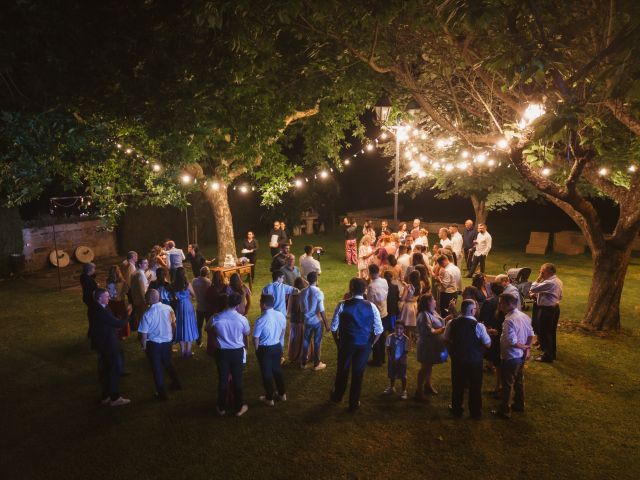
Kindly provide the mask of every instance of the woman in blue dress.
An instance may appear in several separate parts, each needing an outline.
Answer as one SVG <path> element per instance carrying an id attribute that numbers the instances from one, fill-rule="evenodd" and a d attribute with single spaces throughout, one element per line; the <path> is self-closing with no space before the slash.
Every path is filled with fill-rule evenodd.
<path id="1" fill-rule="evenodd" d="M 193 355 L 192 350 L 192 342 L 198 339 L 198 331 L 195 311 L 191 299 L 195 297 L 195 293 L 192 287 L 186 279 L 184 267 L 177 267 L 173 287 L 176 298 L 176 326 L 175 341 L 180 343 L 181 351 L 183 357 L 190 357 Z"/>

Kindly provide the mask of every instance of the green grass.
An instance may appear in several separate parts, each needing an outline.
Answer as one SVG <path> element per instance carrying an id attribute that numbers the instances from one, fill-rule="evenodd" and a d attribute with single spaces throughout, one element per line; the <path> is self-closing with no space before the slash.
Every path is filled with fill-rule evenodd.
<path id="1" fill-rule="evenodd" d="M 318 373 L 286 367 L 285 376 L 290 400 L 271 409 L 257 404 L 262 387 L 254 355 L 250 355 L 245 374 L 245 395 L 251 409 L 244 418 L 218 418 L 214 411 L 216 376 L 214 362 L 201 350 L 193 360 L 173 359 L 185 389 L 172 395 L 168 403 L 152 401 L 153 385 L 150 369 L 134 338 L 125 341 L 127 368 L 132 374 L 121 381 L 121 391 L 132 399 L 132 405 L 114 410 L 98 405 L 94 355 L 87 349 L 85 310 L 78 290 L 44 290 L 22 281 L 0 283 L 1 330 L 0 358 L 2 425 L 0 468 L 4 478 L 242 478 L 387 478 L 396 475 L 406 478 L 460 478 L 471 473 L 480 478 L 636 478 L 640 468 L 637 451 L 640 442 L 638 406 L 640 378 L 638 363 L 640 261 L 633 258 L 623 296 L 623 333 L 606 337 L 589 336 L 569 327 L 582 316 L 590 274 L 589 257 L 552 257 L 566 286 L 562 318 L 564 327 L 559 336 L 559 361 L 551 365 L 529 364 L 527 371 L 527 412 L 508 422 L 491 418 L 487 411 L 495 402 L 485 396 L 485 418 L 480 422 L 450 419 L 446 410 L 450 395 L 449 365 L 435 367 L 435 383 L 442 393 L 425 405 L 380 395 L 386 384 L 386 369 L 367 369 L 362 397 L 364 407 L 354 416 L 326 401 L 334 379 L 336 351 L 332 341 L 325 336 L 322 355 L 329 368 Z M 313 240 L 327 249 L 321 282 L 330 312 L 355 271 L 342 263 L 342 243 L 339 238 L 327 237 Z M 497 247 L 489 258 L 488 272 L 499 273 L 504 263 L 538 267 L 542 259 Z M 261 251 L 255 292 L 268 280 L 268 251 Z M 412 357 L 409 367 L 409 390 L 415 386 L 416 364 Z M 306 239 L 296 239 L 294 252 L 298 255 Z M 255 301 L 249 320 L 254 320 L 258 309 Z M 491 378 L 485 378 L 485 389 L 491 388 Z"/>

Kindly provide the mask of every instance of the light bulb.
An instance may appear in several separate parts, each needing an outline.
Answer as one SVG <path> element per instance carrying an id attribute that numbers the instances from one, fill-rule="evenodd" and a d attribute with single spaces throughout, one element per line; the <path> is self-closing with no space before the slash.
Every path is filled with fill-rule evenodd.
<path id="1" fill-rule="evenodd" d="M 632 173 L 635 173 L 637 171 L 637 167 L 635 165 L 631 165 L 628 167 L 628 171 Z"/>
<path id="2" fill-rule="evenodd" d="M 185 175 L 182 175 L 181 179 L 184 184 L 190 183 L 191 181 L 191 176 L 187 174 L 183 174 Z"/>
<path id="3" fill-rule="evenodd" d="M 525 120 L 529 123 L 535 120 L 541 116 L 544 115 L 545 111 L 544 106 L 540 104 L 529 104 L 525 110 L 523 116 Z"/>
<path id="4" fill-rule="evenodd" d="M 548 167 L 546 167 L 542 169 L 541 174 L 546 177 L 550 175 L 551 171 Z"/>
<path id="5" fill-rule="evenodd" d="M 464 149 L 461 153 L 462 158 L 466 158 L 465 159 L 469 157 L 469 152 L 465 150 Z"/>
<path id="6" fill-rule="evenodd" d="M 489 166 L 494 166 L 495 164 L 495 160 L 491 159 L 487 162 Z"/>
<path id="7" fill-rule="evenodd" d="M 320 172 L 320 177 L 324 179 L 326 179 L 329 175 L 329 173 L 325 170 L 324 170 Z"/>
<path id="8" fill-rule="evenodd" d="M 160 165 L 156 163 L 157 164 L 153 164 L 152 168 L 154 172 L 159 172 L 161 170 L 161 166 Z"/>
<path id="9" fill-rule="evenodd" d="M 452 171 L 454 167 L 452 166 L 454 165 L 448 164 L 444 166 L 445 170 L 445 171 L 450 172 Z"/>
<path id="10" fill-rule="evenodd" d="M 598 174 L 601 176 L 606 176 L 609 172 L 607 168 L 603 167 L 600 170 L 599 168 Z"/>
<path id="11" fill-rule="evenodd" d="M 375 149 L 374 148 L 373 144 L 369 143 L 368 145 L 367 143 L 366 149 L 367 151 L 371 151 Z"/>
<path id="12" fill-rule="evenodd" d="M 350 160 L 349 159 L 345 159 L 344 162 L 345 165 L 349 165 L 350 164 Z"/>
<path id="13" fill-rule="evenodd" d="M 241 185 L 239 188 L 240 192 L 243 193 L 247 193 L 248 191 L 248 187 L 245 185 Z"/>
<path id="14" fill-rule="evenodd" d="M 380 137 L 382 140 L 386 140 L 388 137 L 386 132 L 383 132 L 380 136 Z"/>
<path id="15" fill-rule="evenodd" d="M 303 186 L 303 181 L 301 179 L 297 178 L 294 183 L 296 187 L 300 188 L 301 187 Z"/>
<path id="16" fill-rule="evenodd" d="M 211 185 L 211 189 L 215 191 L 219 190 L 220 186 L 220 183 L 216 181 L 213 181 Z"/>

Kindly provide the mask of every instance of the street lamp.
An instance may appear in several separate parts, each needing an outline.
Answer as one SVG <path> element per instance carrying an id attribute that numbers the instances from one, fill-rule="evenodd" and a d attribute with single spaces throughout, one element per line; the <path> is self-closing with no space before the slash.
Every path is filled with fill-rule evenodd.
<path id="1" fill-rule="evenodd" d="M 395 140 L 395 167 L 394 190 L 394 224 L 398 222 L 398 210 L 400 159 L 400 141 L 406 138 L 405 136 L 404 127 L 399 125 L 386 125 L 388 129 L 394 132 Z M 374 107 L 375 114 L 380 124 L 384 127 L 389 117 L 392 106 L 390 99 L 386 94 L 382 95 Z M 412 99 L 406 107 L 407 113 L 414 117 L 419 111 L 420 107 L 416 101 Z"/>

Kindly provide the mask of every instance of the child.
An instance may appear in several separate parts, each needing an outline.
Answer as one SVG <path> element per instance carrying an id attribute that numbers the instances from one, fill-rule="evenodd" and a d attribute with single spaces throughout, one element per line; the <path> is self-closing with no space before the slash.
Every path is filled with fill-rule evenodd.
<path id="1" fill-rule="evenodd" d="M 386 340 L 386 346 L 388 361 L 388 374 L 390 382 L 389 387 L 383 392 L 388 395 L 396 392 L 394 387 L 396 378 L 400 378 L 402 385 L 402 390 L 401 399 L 405 400 L 408 398 L 406 374 L 407 366 L 407 355 L 410 350 L 410 340 L 404 333 L 405 328 L 403 323 L 396 323 L 394 333 L 388 336 Z"/>

